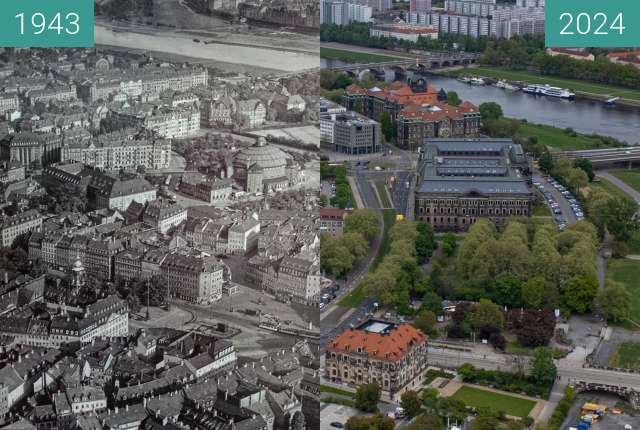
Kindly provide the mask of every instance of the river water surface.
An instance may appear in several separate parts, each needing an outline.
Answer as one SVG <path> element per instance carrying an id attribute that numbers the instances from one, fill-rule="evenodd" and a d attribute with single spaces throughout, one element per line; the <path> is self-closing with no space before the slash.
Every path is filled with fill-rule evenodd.
<path id="1" fill-rule="evenodd" d="M 500 104 L 506 117 L 526 119 L 530 122 L 562 128 L 570 127 L 578 132 L 588 134 L 594 133 L 615 138 L 630 144 L 640 144 L 640 112 L 612 107 L 606 107 L 603 103 L 584 100 L 570 101 L 555 98 L 538 96 L 517 92 L 505 90 L 492 86 L 472 86 L 451 78 L 439 76 L 428 76 L 428 82 L 436 88 L 443 88 L 447 91 L 456 91 L 461 99 L 469 101 L 477 105 L 491 101 Z M 321 68 L 346 65 L 346 63 L 334 60 L 321 59 Z"/>

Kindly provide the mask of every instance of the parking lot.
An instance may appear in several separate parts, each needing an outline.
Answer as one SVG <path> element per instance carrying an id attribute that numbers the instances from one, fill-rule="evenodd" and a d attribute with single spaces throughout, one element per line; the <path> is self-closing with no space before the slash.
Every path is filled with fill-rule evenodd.
<path id="1" fill-rule="evenodd" d="M 550 176 L 548 178 L 536 177 L 533 184 L 540 192 L 543 196 L 553 215 L 553 219 L 557 224 L 560 230 L 564 230 L 568 225 L 584 219 L 584 211 L 581 204 L 571 192 L 554 178 Z"/>

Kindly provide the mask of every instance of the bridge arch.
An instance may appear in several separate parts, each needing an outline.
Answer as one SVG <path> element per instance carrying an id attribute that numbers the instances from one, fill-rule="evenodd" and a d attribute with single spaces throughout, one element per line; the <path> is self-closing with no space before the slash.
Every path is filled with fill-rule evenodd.
<path id="1" fill-rule="evenodd" d="M 625 399 L 632 405 L 634 409 L 640 410 L 640 392 L 633 388 L 629 387 L 582 381 L 577 381 L 573 383 L 574 394 L 577 394 L 583 392 L 601 392 L 613 394 Z"/>
<path id="2" fill-rule="evenodd" d="M 368 69 L 364 69 L 357 71 L 357 77 L 359 80 L 363 80 L 364 79 L 366 74 L 368 73 L 374 76 L 375 78 L 376 74 L 374 71 L 374 69 L 370 69 L 366 68 Z"/>
<path id="3" fill-rule="evenodd" d="M 447 60 L 444 60 L 441 65 L 443 67 L 447 67 L 451 66 L 451 61 Z"/>

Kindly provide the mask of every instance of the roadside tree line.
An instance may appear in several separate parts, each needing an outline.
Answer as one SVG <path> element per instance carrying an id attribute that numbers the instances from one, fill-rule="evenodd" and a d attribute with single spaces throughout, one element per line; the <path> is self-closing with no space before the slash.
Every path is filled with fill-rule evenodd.
<path id="1" fill-rule="evenodd" d="M 379 223 L 378 218 L 372 209 L 356 209 L 346 217 L 343 233 L 335 236 L 325 234 L 321 235 L 320 258 L 322 269 L 331 274 L 337 278 L 343 278 L 352 269 L 354 264 L 363 258 L 367 254 L 371 240 L 379 233 Z"/>

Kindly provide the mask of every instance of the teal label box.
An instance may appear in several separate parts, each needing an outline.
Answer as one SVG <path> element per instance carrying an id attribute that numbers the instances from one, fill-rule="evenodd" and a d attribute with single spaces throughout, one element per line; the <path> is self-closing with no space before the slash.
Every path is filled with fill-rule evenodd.
<path id="1" fill-rule="evenodd" d="M 0 47 L 34 47 L 38 48 L 53 47 L 94 47 L 94 0 L 0 0 Z"/>
<path id="2" fill-rule="evenodd" d="M 547 47 L 640 47 L 640 0 L 547 0 L 545 10 L 545 40 Z"/>

